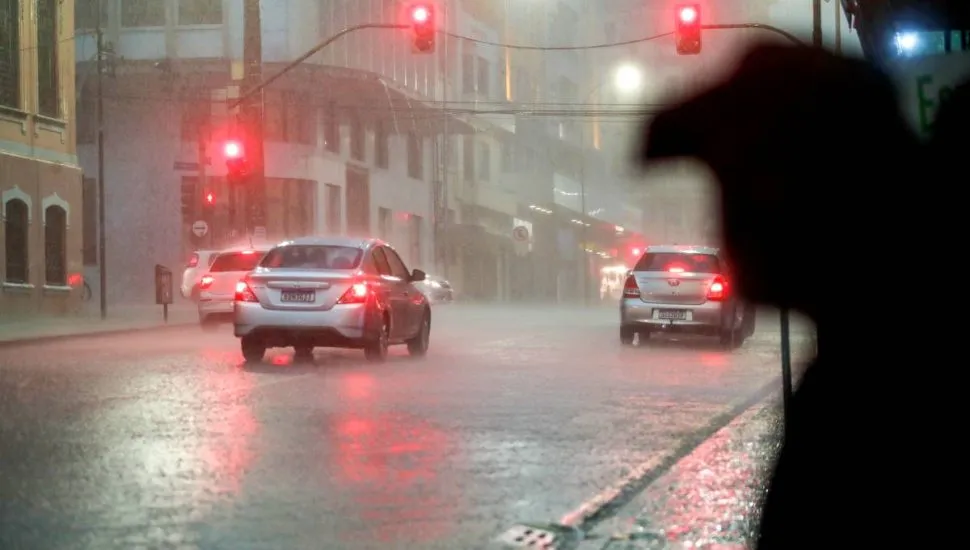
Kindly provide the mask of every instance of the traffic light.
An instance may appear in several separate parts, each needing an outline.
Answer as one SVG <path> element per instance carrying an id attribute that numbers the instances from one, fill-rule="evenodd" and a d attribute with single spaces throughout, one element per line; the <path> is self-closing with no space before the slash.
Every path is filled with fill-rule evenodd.
<path id="1" fill-rule="evenodd" d="M 678 55 L 696 55 L 700 53 L 702 48 L 701 33 L 701 16 L 699 4 L 680 4 L 676 6 L 675 19 L 675 28 L 676 50 Z"/>
<path id="2" fill-rule="evenodd" d="M 206 191 L 203 198 L 205 205 L 209 207 L 214 206 L 216 201 L 214 193 L 211 191 Z"/>
<path id="3" fill-rule="evenodd" d="M 224 145 L 223 149 L 226 160 L 227 172 L 230 177 L 239 177 L 243 176 L 248 172 L 248 168 L 243 147 L 240 141 L 236 140 L 229 140 Z"/>
<path id="4" fill-rule="evenodd" d="M 413 32 L 413 51 L 416 53 L 433 53 L 435 46 L 435 36 L 436 32 L 435 15 L 434 7 L 429 4 L 414 4 L 409 9 L 409 17 Z"/>

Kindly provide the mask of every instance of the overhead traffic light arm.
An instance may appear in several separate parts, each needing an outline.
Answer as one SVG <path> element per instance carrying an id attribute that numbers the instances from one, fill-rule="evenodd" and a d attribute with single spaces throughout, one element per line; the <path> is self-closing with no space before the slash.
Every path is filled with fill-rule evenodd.
<path id="1" fill-rule="evenodd" d="M 345 35 L 359 30 L 368 29 L 410 29 L 411 25 L 403 24 L 381 23 L 370 23 L 366 24 L 355 25 L 344 29 L 322 41 L 294 60 L 286 65 L 282 69 L 253 88 L 247 91 L 234 101 L 229 103 L 229 109 L 237 107 L 270 84 L 278 79 L 291 70 L 297 67 L 313 55 L 331 44 Z"/>
<path id="2" fill-rule="evenodd" d="M 771 32 L 779 35 L 787 39 L 797 45 L 807 46 L 808 44 L 792 34 L 780 28 L 771 25 L 756 23 L 746 23 L 742 24 L 725 24 L 703 25 L 699 26 L 703 30 L 723 30 L 746 29 L 759 29 Z"/>

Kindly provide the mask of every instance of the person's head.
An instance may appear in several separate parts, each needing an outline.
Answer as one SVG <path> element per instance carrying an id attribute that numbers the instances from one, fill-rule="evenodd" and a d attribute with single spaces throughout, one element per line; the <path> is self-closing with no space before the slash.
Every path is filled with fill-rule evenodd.
<path id="1" fill-rule="evenodd" d="M 913 135 L 901 117 L 892 82 L 866 62 L 838 57 L 818 49 L 769 45 L 754 47 L 724 82 L 657 115 L 648 125 L 643 160 L 691 156 L 706 162 L 715 172 L 721 191 L 723 240 L 735 267 L 738 291 L 754 301 L 803 309 L 811 314 L 821 298 L 825 280 L 832 280 L 832 263 L 846 246 L 871 235 L 871 228 L 859 221 L 874 219 L 874 203 L 891 210 L 893 202 L 876 193 L 887 189 L 909 162 L 903 157 L 915 147 Z"/>

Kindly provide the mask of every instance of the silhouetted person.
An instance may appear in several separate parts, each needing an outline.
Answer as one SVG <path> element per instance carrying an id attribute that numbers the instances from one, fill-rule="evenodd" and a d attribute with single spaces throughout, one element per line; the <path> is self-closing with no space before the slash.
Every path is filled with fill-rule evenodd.
<path id="1" fill-rule="evenodd" d="M 927 163 L 944 155 L 938 143 L 930 156 L 903 119 L 892 82 L 872 65 L 808 48 L 767 45 L 753 48 L 726 81 L 658 115 L 649 123 L 642 155 L 645 161 L 682 156 L 700 157 L 716 172 L 722 194 L 724 243 L 736 269 L 735 289 L 757 303 L 800 310 L 818 324 L 820 352 L 805 373 L 793 399 L 787 437 L 774 470 L 764 506 L 758 545 L 759 550 L 902 547 L 927 548 L 931 540 L 948 538 L 947 529 L 960 527 L 941 518 L 964 504 L 947 504 L 939 483 L 962 483 L 963 456 L 954 448 L 965 436 L 944 435 L 956 420 L 953 379 L 944 374 L 951 368 L 962 370 L 966 360 L 945 363 L 957 342 L 932 338 L 930 330 L 965 325 L 953 318 L 965 303 L 951 283 L 943 259 L 964 256 L 938 245 L 944 225 L 935 216 L 939 202 L 961 202 L 940 192 L 941 174 Z M 965 146 L 954 137 L 949 142 L 953 152 Z M 943 122 L 937 130 L 959 134 Z M 958 469 L 945 464 L 960 456 Z"/>

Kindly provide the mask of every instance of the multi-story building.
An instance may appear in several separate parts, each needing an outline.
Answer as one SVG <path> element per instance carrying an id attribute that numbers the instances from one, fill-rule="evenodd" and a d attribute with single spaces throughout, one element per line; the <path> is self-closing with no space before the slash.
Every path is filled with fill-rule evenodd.
<path id="1" fill-rule="evenodd" d="M 74 44 L 71 38 L 73 32 L 74 2 L 65 0 L 6 0 L 0 3 L 0 205 L 2 212 L 0 259 L 0 315 L 16 315 L 66 313 L 75 311 L 80 301 L 81 243 L 82 226 L 81 203 L 81 178 L 75 150 L 74 101 Z"/>
<path id="2" fill-rule="evenodd" d="M 556 199 L 556 180 L 603 180 L 594 169 L 563 169 L 582 147 L 573 121 L 508 114 L 510 106 L 548 103 L 575 97 L 582 77 L 581 58 L 551 61 L 542 51 L 516 57 L 497 44 L 509 39 L 522 7 L 503 0 L 438 0 L 438 23 L 454 36 L 439 35 L 434 54 L 415 54 L 407 31 L 371 28 L 346 35 L 267 88 L 263 94 L 266 189 L 266 235 L 270 240 L 306 233 L 368 233 L 393 242 L 409 264 L 449 276 L 463 296 L 480 299 L 576 296 L 580 289 L 561 285 L 562 271 L 575 277 L 583 240 L 574 234 L 581 211 Z M 191 249 L 223 243 L 227 216 L 226 165 L 219 145 L 239 131 L 226 102 L 241 88 L 243 43 L 243 1 L 199 0 L 103 0 L 101 18 L 109 70 L 103 87 L 109 300 L 150 300 L 154 264 L 178 266 Z M 360 23 L 401 23 L 407 3 L 399 0 L 263 0 L 261 9 L 263 74 L 268 76 L 338 30 Z M 76 24 L 79 99 L 79 154 L 86 174 L 95 175 L 93 58 L 96 12 L 86 8 Z M 559 31 L 532 8 L 528 26 L 543 23 L 527 38 L 540 46 Z M 97 269 L 96 232 L 85 233 L 84 258 L 92 278 Z M 512 229 L 528 224 L 531 244 L 515 246 Z M 545 210 L 555 212 L 556 224 L 544 223 Z M 94 177 L 85 177 L 85 185 L 94 187 Z M 192 228 L 208 230 L 199 238 Z"/>

